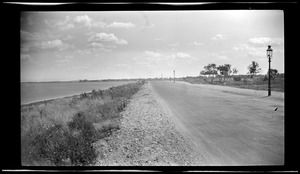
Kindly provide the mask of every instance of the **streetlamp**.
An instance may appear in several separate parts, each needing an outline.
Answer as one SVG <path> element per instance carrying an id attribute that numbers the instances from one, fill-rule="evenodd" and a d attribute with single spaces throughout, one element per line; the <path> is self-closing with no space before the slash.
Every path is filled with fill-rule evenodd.
<path id="1" fill-rule="evenodd" d="M 270 66 L 271 62 L 272 54 L 273 50 L 271 49 L 271 45 L 268 45 L 268 49 L 266 50 L 268 59 L 269 59 L 269 64 L 268 79 L 268 96 L 272 95 L 271 94 L 271 82 L 270 84 L 271 80 L 270 82 L 271 78 L 271 70 L 270 72 L 271 68 Z"/>

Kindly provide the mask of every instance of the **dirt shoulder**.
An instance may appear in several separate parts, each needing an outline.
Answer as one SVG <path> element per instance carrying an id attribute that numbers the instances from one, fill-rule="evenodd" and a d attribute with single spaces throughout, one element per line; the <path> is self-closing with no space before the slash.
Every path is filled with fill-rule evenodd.
<path id="1" fill-rule="evenodd" d="M 95 143 L 94 144 L 99 154 L 96 164 L 98 166 L 170 166 L 177 165 L 181 166 L 188 165 L 202 165 L 197 162 L 193 148 L 182 135 L 170 118 L 170 116 L 161 105 L 154 94 L 149 83 L 146 83 L 131 99 L 130 103 L 122 114 L 120 129 L 116 131 L 110 136 L 100 140 Z"/>

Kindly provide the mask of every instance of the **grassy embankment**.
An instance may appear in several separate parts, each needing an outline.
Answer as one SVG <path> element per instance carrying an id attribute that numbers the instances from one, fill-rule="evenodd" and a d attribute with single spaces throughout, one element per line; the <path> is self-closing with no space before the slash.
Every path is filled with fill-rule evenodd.
<path id="1" fill-rule="evenodd" d="M 89 93 L 84 93 L 78 96 L 71 97 L 32 104 L 21 106 L 21 151 L 22 165 L 31 165 L 45 166 L 60 165 L 58 166 L 67 165 L 77 166 L 84 165 L 93 165 L 98 155 L 93 147 L 93 143 L 100 139 L 110 135 L 112 131 L 119 129 L 120 112 L 127 106 L 130 97 L 139 90 L 140 86 L 145 83 L 140 81 L 136 83 L 132 83 L 110 88 L 107 90 L 94 90 Z"/>
<path id="2" fill-rule="evenodd" d="M 261 75 L 256 76 L 252 78 L 249 77 L 249 76 L 243 75 L 235 76 L 226 78 L 225 83 L 220 81 L 221 80 L 217 77 L 213 78 L 213 80 L 212 81 L 212 77 L 188 77 L 181 79 L 184 81 L 195 84 L 206 84 L 221 85 L 234 87 L 250 89 L 261 90 L 268 90 L 268 79 Z M 284 77 L 276 77 L 275 79 L 271 79 L 271 90 L 274 91 L 284 92 Z"/>

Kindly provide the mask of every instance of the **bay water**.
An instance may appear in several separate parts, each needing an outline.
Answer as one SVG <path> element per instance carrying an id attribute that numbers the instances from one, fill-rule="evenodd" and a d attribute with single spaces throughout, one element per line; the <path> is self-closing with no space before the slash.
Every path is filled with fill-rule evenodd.
<path id="1" fill-rule="evenodd" d="M 90 92 L 93 90 L 100 90 L 98 89 L 104 90 L 114 86 L 117 86 L 125 84 L 135 82 L 133 81 L 109 81 L 105 82 L 50 82 L 28 83 L 21 83 L 20 87 L 21 89 L 21 105 L 35 102 L 40 101 L 52 99 L 65 97 L 67 96 L 78 95 L 85 92 Z"/>

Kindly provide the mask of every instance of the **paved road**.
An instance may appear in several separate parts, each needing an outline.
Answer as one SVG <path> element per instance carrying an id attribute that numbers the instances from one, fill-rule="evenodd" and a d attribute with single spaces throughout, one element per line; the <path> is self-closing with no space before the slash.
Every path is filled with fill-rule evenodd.
<path id="1" fill-rule="evenodd" d="M 271 97 L 266 97 L 267 91 L 259 91 L 212 85 L 195 85 L 183 82 L 176 83 L 160 81 L 151 81 L 151 87 L 157 97 L 169 110 L 172 118 L 180 128 L 185 136 L 189 138 L 194 145 L 198 155 L 206 165 L 284 165 L 284 93 L 277 92 L 273 92 Z"/>

